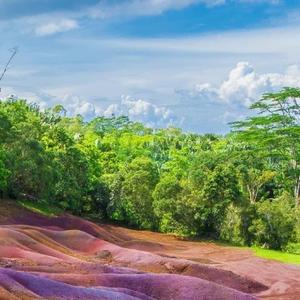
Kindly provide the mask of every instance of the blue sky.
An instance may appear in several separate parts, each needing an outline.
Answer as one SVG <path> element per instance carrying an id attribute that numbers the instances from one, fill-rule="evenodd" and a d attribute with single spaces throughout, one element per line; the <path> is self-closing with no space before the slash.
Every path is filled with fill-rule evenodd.
<path id="1" fill-rule="evenodd" d="M 0 66 L 4 65 L 11 47 L 18 46 L 19 52 L 1 86 L 0 99 L 12 94 L 39 103 L 42 108 L 62 103 L 71 114 L 81 114 L 88 119 L 97 115 L 125 114 L 152 127 L 179 126 L 185 130 L 202 133 L 209 132 L 224 133 L 228 131 L 228 122 L 245 117 L 248 113 L 247 107 L 267 91 L 275 91 L 285 86 L 300 86 L 300 2 L 295 0 L 109 0 L 0 0 Z"/>

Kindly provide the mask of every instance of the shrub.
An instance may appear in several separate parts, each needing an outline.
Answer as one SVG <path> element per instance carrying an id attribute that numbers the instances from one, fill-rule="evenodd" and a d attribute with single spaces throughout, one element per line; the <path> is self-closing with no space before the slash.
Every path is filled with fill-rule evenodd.
<path id="1" fill-rule="evenodd" d="M 244 245 L 244 240 L 242 236 L 241 228 L 242 224 L 241 215 L 241 209 L 237 207 L 232 204 L 230 204 L 226 211 L 225 217 L 221 225 L 220 230 L 220 238 L 224 241 L 229 242 L 233 244 L 240 245 Z"/>
<path id="2" fill-rule="evenodd" d="M 300 255 L 300 243 L 288 243 L 286 247 L 285 246 L 284 251 L 292 254 L 296 254 Z"/>
<path id="3" fill-rule="evenodd" d="M 296 231 L 296 225 L 297 221 L 295 209 L 293 209 L 290 203 L 290 198 L 286 193 L 284 195 L 272 201 L 267 200 L 265 201 L 256 203 L 256 207 L 257 217 L 253 222 L 248 231 L 253 232 L 255 244 L 263 246 L 267 248 L 277 249 L 282 250 L 287 244 L 295 239 Z"/>

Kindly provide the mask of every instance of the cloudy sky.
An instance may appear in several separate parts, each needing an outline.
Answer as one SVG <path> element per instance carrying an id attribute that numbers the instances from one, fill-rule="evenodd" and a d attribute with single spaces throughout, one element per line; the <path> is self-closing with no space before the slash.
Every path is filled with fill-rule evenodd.
<path id="1" fill-rule="evenodd" d="M 264 92 L 277 90 L 284 86 L 300 86 L 300 1 L 295 0 L 77 0 L 0 0 L 0 66 L 3 67 L 10 54 L 9 49 L 18 45 L 19 51 L 1 85 L 0 99 L 12 94 L 39 103 L 42 108 L 59 103 L 63 104 L 70 114 L 81 114 L 88 119 L 97 115 L 125 114 L 152 127 L 179 126 L 188 131 L 203 133 L 209 132 L 224 133 L 228 131 L 228 122 L 242 118 L 248 113 L 247 107 Z"/>

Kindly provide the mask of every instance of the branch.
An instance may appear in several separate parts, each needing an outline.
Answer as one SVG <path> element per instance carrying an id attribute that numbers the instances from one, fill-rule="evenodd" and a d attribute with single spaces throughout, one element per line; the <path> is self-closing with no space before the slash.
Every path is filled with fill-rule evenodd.
<path id="1" fill-rule="evenodd" d="M 15 47 L 11 49 L 12 54 L 11 55 L 5 66 L 5 67 L 0 77 L 0 82 L 1 82 L 9 68 L 9 66 L 11 63 L 13 59 L 17 53 L 18 52 L 18 48 L 16 47 Z M 0 91 L 1 93 L 1 89 L 0 87 Z"/>

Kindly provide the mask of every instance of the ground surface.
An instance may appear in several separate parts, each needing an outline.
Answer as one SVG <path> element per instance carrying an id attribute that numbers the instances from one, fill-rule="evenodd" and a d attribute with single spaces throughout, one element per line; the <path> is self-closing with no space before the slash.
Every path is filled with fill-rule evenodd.
<path id="1" fill-rule="evenodd" d="M 109 225 L 97 225 L 69 215 L 51 218 L 28 211 L 8 201 L 1 201 L 0 216 L 0 299 L 179 299 L 296 299 L 300 299 L 300 267 L 262 259 L 255 257 L 251 251 L 217 245 L 212 243 L 182 241 L 171 236 L 155 233 L 131 230 Z"/>

